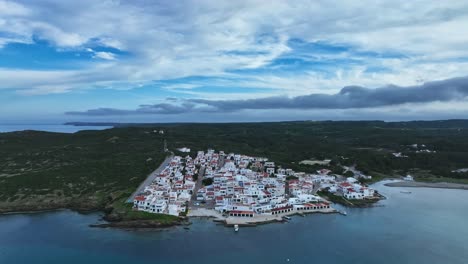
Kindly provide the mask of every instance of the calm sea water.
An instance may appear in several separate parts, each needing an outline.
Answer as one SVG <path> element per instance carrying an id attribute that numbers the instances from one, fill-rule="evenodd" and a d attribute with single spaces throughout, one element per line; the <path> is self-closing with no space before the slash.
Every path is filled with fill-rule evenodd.
<path id="1" fill-rule="evenodd" d="M 51 132 L 74 133 L 78 131 L 85 130 L 99 130 L 111 128 L 112 127 L 100 126 L 77 126 L 58 124 L 0 124 L 0 132 L 8 132 L 28 130 L 46 131 Z"/>
<path id="2" fill-rule="evenodd" d="M 411 194 L 399 193 L 405 188 L 390 188 L 378 183 L 377 188 L 389 198 L 379 203 L 385 206 L 365 209 L 347 209 L 348 216 L 334 215 L 309 215 L 305 217 L 293 217 L 290 223 L 265 225 L 252 228 L 241 228 L 237 234 L 232 229 L 217 225 L 210 220 L 196 219 L 188 230 L 178 227 L 160 231 L 129 231 L 89 228 L 88 224 L 94 223 L 99 220 L 100 214 L 83 215 L 69 211 L 24 215 L 0 216 L 0 263 L 168 263 L 204 263 L 208 264 L 231 263 L 414 263 L 454 263 L 468 264 L 468 191 L 458 190 L 426 189 L 411 189 Z"/>

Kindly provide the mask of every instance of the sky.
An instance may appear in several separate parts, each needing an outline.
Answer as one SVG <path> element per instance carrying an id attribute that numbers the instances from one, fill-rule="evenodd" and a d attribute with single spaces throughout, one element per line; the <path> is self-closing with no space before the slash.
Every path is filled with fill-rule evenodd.
<path id="1" fill-rule="evenodd" d="M 75 1 L 53 0 L 0 0 L 0 123 L 58 123 L 72 121 L 153 122 L 241 122 L 299 120 L 423 120 L 467 118 L 468 108 L 468 1 L 301 1 L 213 1 L 85 0 Z"/>

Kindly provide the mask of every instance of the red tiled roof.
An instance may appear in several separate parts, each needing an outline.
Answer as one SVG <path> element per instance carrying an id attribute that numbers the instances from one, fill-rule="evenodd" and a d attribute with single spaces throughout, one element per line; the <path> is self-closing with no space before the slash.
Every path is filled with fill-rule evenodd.
<path id="1" fill-rule="evenodd" d="M 139 201 L 145 201 L 146 199 L 146 197 L 144 196 L 137 196 L 133 199 Z"/>

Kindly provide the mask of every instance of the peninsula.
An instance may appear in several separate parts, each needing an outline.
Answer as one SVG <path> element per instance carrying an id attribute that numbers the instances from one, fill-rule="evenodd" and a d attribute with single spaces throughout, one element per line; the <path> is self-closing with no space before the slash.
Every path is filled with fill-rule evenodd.
<path id="1" fill-rule="evenodd" d="M 235 211 L 234 204 L 256 204 L 239 210 L 253 212 L 257 216 L 285 206 L 298 207 L 307 203 L 328 204 L 331 210 L 334 202 L 352 206 L 367 206 L 369 201 L 356 185 L 366 188 L 368 184 L 386 178 L 397 178 L 411 173 L 417 182 L 432 182 L 467 183 L 468 137 L 468 121 L 460 120 L 422 122 L 383 122 L 379 121 L 327 122 L 232 123 L 228 124 L 148 124 L 118 127 L 97 131 L 81 131 L 73 134 L 30 131 L 0 133 L 0 213 L 66 209 L 81 211 L 104 211 L 111 226 L 165 226 L 185 223 L 188 217 L 198 215 L 225 215 L 224 219 L 242 216 L 229 216 L 229 211 Z M 128 200 L 149 175 L 153 177 L 141 190 L 147 196 L 157 197 L 160 193 L 157 188 L 165 188 L 169 196 L 163 215 L 138 209 Z M 153 182 L 163 172 L 174 171 L 167 177 L 174 177 L 169 184 Z M 220 187 L 234 187 L 234 193 L 221 192 Z M 271 206 L 260 209 L 263 201 Z M 171 164 L 163 163 L 167 157 Z M 161 170 L 153 173 L 162 164 Z M 242 185 L 249 182 L 249 188 Z M 212 159 L 219 161 L 212 164 Z"/>
<path id="2" fill-rule="evenodd" d="M 352 177 L 346 178 L 340 175 L 328 175 L 332 172 L 327 169 L 320 170 L 313 174 L 307 174 L 303 172 L 296 172 L 289 168 L 277 167 L 274 162 L 262 157 L 254 157 L 231 153 L 227 154 L 223 151 L 217 152 L 210 148 L 207 152 L 201 151 L 197 152 L 194 159 L 189 154 L 184 157 L 176 156 L 156 175 L 150 175 L 151 181 L 131 200 L 134 210 L 158 214 L 166 214 L 176 216 L 212 216 L 228 225 L 248 225 L 265 222 L 282 221 L 287 215 L 310 213 L 336 213 L 330 202 L 316 195 L 317 191 L 325 189 L 334 196 L 339 196 L 346 200 L 359 200 L 376 201 L 380 198 L 374 190 L 358 183 L 359 178 L 367 177 L 361 174 L 356 174 L 356 178 Z"/>

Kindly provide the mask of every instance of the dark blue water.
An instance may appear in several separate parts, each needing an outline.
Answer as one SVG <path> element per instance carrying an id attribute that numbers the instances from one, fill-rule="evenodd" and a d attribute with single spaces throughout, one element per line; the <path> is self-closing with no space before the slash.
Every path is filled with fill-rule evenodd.
<path id="1" fill-rule="evenodd" d="M 99 214 L 83 215 L 68 211 L 26 215 L 12 215 L 0 217 L 0 263 L 168 263 L 205 263 L 209 264 L 230 263 L 403 263 L 468 263 L 468 191 L 458 190 L 426 189 L 410 189 L 412 194 L 399 193 L 403 189 L 386 187 L 378 184 L 377 188 L 389 198 L 381 204 L 386 206 L 366 209 L 347 209 L 348 216 L 334 215 L 309 215 L 305 217 L 294 217 L 290 223 L 265 225 L 252 228 L 241 228 L 237 234 L 232 229 L 217 225 L 209 220 L 195 219 L 189 231 L 179 227 L 161 231 L 143 232 L 88 228 L 88 224 L 98 222 Z"/>
<path id="2" fill-rule="evenodd" d="M 28 130 L 46 131 L 50 132 L 73 133 L 84 130 L 99 130 L 111 128 L 112 127 L 100 126 L 78 126 L 58 124 L 0 124 L 0 132 L 8 132 Z"/>

